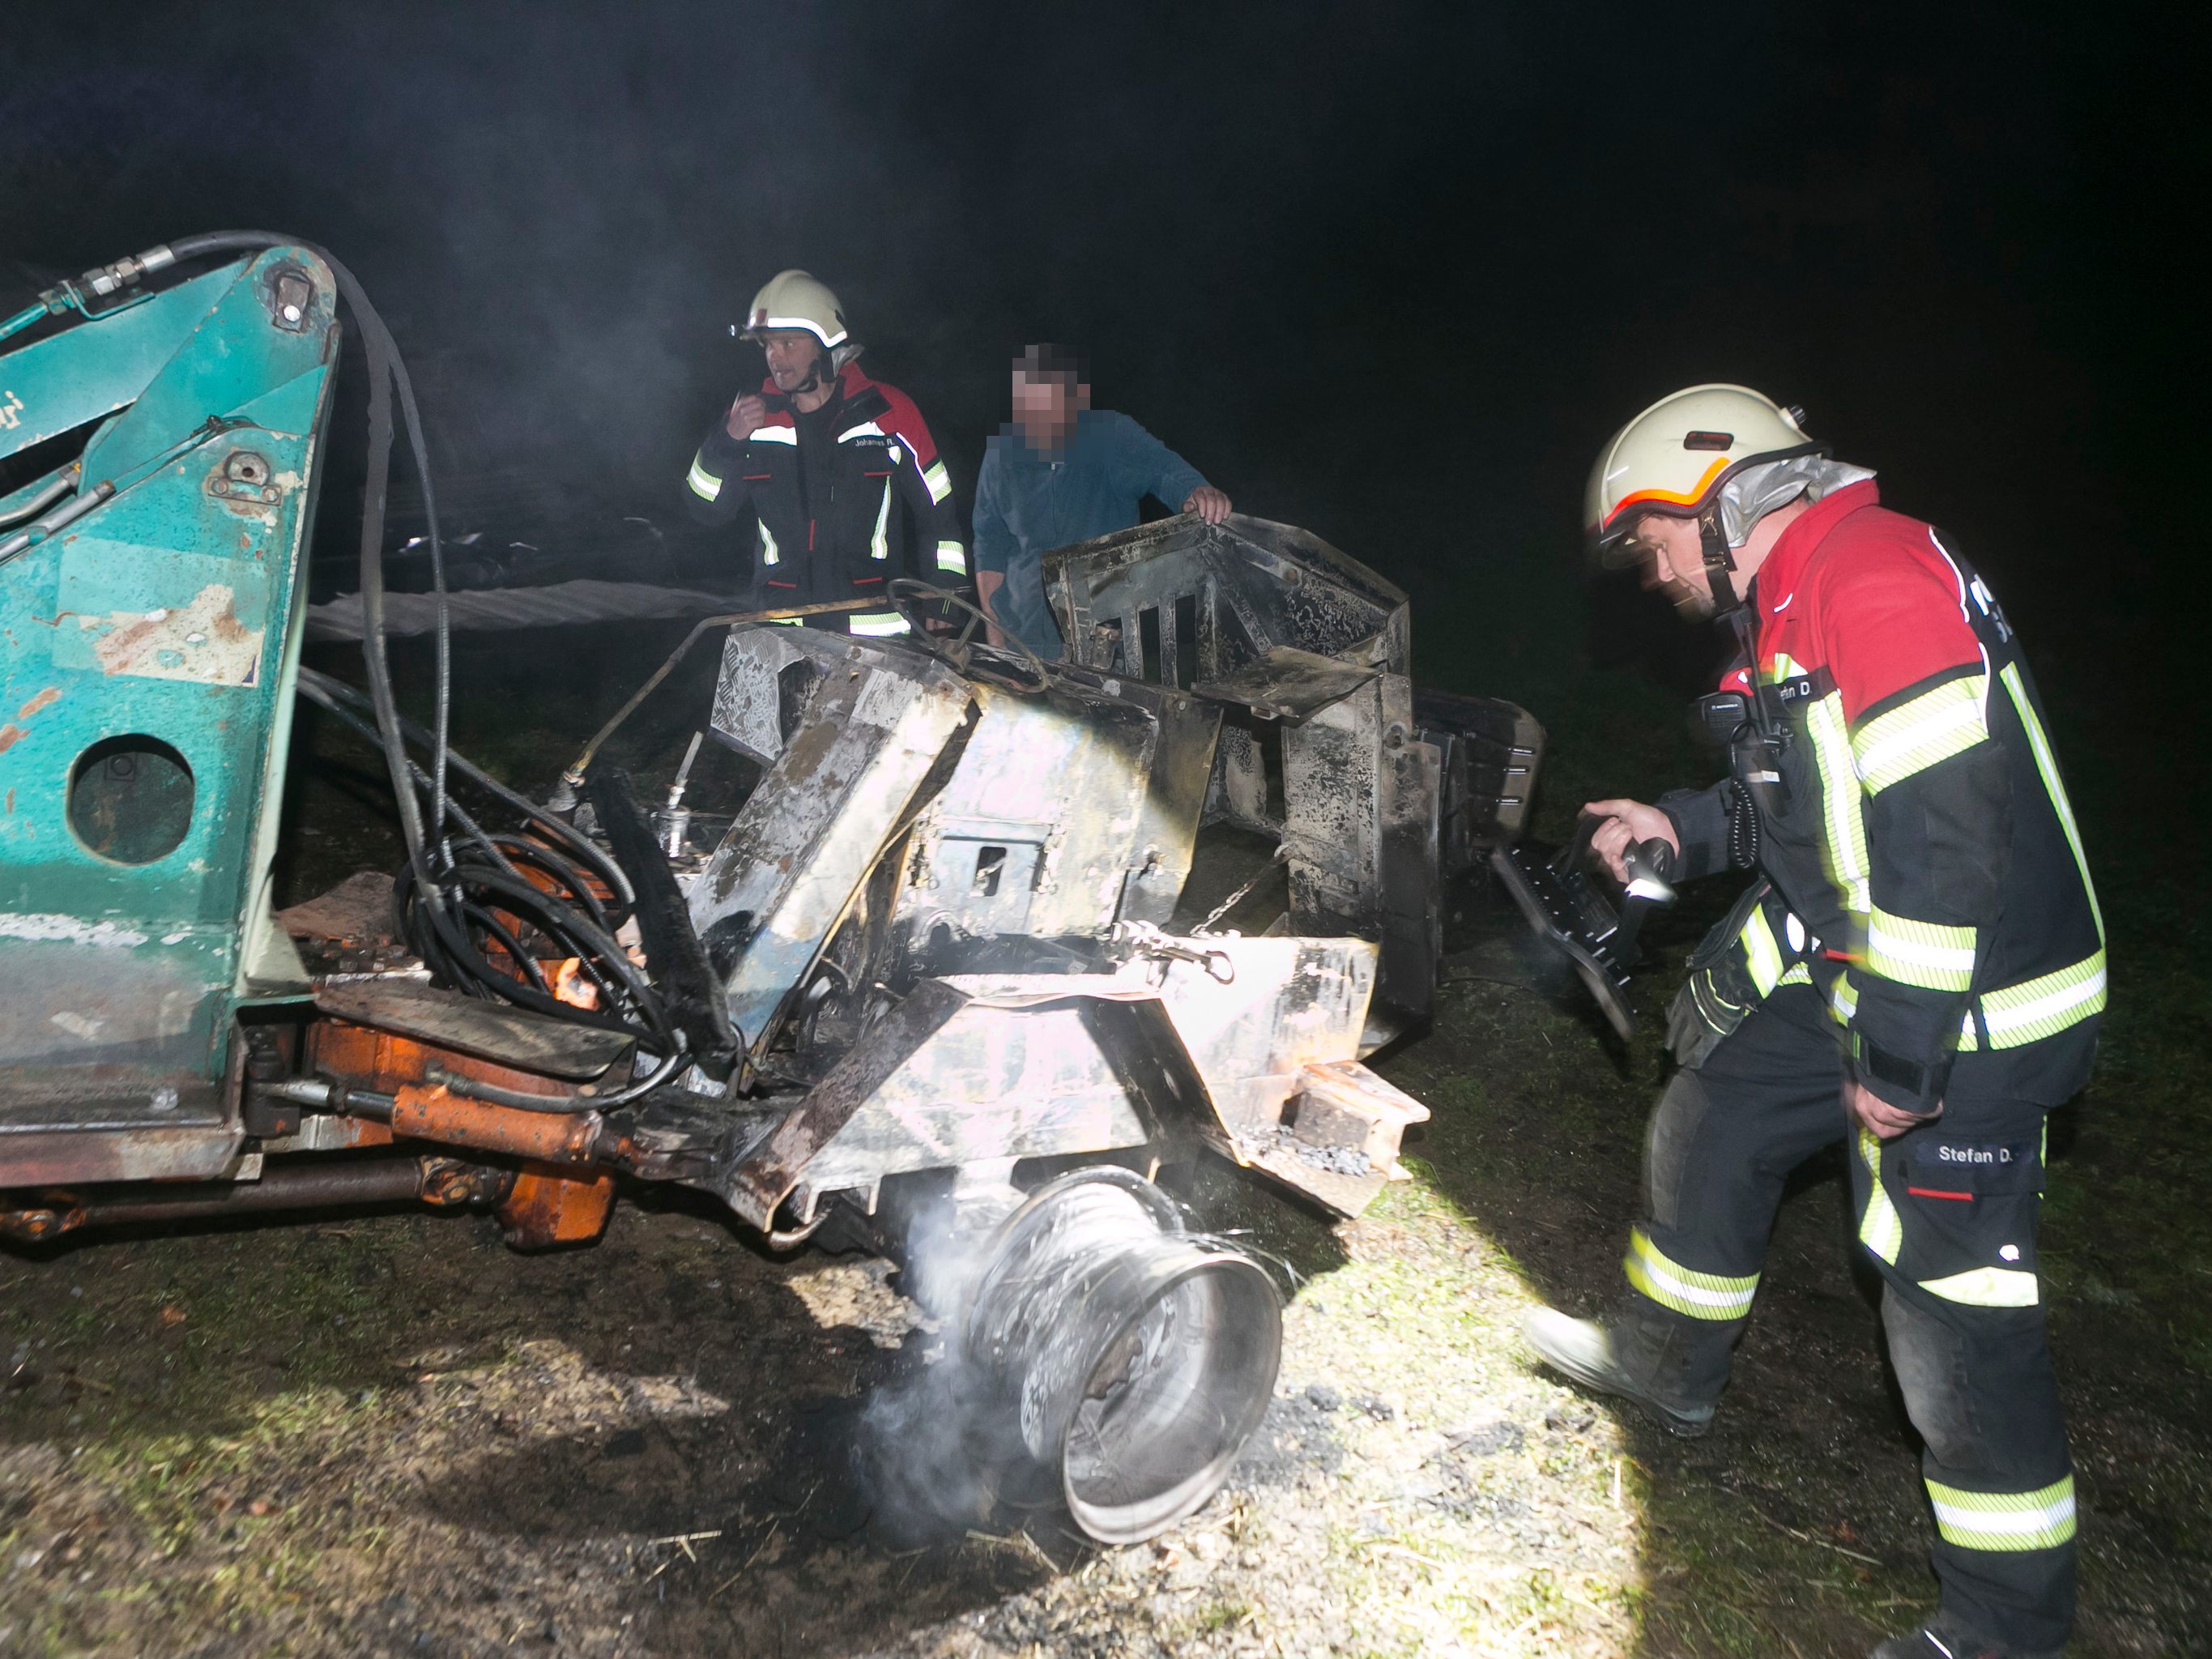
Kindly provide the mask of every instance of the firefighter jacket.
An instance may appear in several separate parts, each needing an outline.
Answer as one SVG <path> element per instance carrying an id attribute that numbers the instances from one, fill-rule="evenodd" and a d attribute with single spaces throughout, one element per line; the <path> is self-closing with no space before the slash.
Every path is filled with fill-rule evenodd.
<path id="1" fill-rule="evenodd" d="M 1762 699 L 1774 737 L 1763 745 L 1738 734 L 1736 776 L 1707 791 L 1662 799 L 1681 836 L 1684 875 L 1711 873 L 1729 862 L 1730 816 L 1744 802 L 1756 817 L 1756 865 L 1765 882 L 1731 916 L 1735 960 L 1720 999 L 1764 997 L 1777 984 L 1811 980 L 1826 998 L 1859 1080 L 1893 1105 L 1931 1113 L 1950 1090 L 2057 1105 L 2086 1083 L 2106 991 L 2104 928 L 2077 829 L 2019 642 L 1986 584 L 1927 525 L 1883 508 L 1870 479 L 1835 490 L 1785 529 L 1753 584 L 1756 659 L 1723 684 Z"/>
<path id="2" fill-rule="evenodd" d="M 818 410 L 802 414 L 767 380 L 760 392 L 769 406 L 765 422 L 741 443 L 717 420 L 692 461 L 688 480 L 693 516 L 703 524 L 728 524 L 750 509 L 755 523 L 753 592 L 763 606 L 810 604 L 883 595 L 888 580 L 910 575 L 951 585 L 965 584 L 969 570 L 945 469 L 919 410 L 904 392 L 869 379 L 849 362 L 839 374 L 835 393 Z M 904 633 L 906 625 L 886 599 L 883 611 L 854 612 L 849 623 L 853 633 Z"/>

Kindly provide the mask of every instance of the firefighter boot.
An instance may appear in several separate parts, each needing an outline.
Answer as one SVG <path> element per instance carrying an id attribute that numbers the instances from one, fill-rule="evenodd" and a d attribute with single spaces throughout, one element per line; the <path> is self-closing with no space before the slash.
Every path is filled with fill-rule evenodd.
<path id="1" fill-rule="evenodd" d="M 1576 1320 L 1547 1307 L 1533 1310 L 1524 1320 L 1523 1335 L 1544 1362 L 1583 1386 L 1635 1401 L 1673 1434 L 1691 1438 L 1708 1432 L 1716 1409 L 1711 1401 L 1692 1399 L 1687 1386 L 1691 1371 L 1708 1370 L 1694 1346 L 1691 1322 L 1636 1298 L 1599 1321 Z"/>
<path id="2" fill-rule="evenodd" d="M 1912 1632 L 1892 1637 L 1873 1650 L 1869 1659 L 2059 1659 L 2057 1650 L 2032 1651 L 2008 1648 L 1974 1634 L 1941 1613 L 1934 1620 Z"/>

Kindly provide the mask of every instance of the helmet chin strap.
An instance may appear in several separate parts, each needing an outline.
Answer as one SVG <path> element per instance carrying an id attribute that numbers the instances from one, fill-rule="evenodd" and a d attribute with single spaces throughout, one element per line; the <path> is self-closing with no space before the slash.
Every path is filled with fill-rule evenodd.
<path id="1" fill-rule="evenodd" d="M 1732 550 L 1729 545 L 1717 511 L 1709 510 L 1698 518 L 1703 563 L 1717 617 L 1731 619 L 1745 610 L 1743 596 L 1737 592 L 1732 575 L 1737 568 Z"/>
<path id="2" fill-rule="evenodd" d="M 1735 635 L 1754 682 L 1758 672 L 1755 613 L 1735 585 L 1735 562 L 1716 510 L 1709 510 L 1698 519 L 1704 566 L 1717 619 L 1727 624 Z"/>

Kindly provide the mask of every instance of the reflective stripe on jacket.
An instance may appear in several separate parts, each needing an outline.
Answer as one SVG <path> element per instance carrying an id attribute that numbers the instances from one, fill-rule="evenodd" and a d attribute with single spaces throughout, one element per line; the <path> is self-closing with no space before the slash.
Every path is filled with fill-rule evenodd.
<path id="1" fill-rule="evenodd" d="M 1755 580 L 1759 693 L 1789 731 L 1778 789 L 1759 804 L 1759 866 L 1777 889 L 1776 914 L 1753 918 L 1773 933 L 1784 920 L 1819 943 L 1803 960 L 1844 1029 L 1857 1075 L 1881 1096 L 1910 1109 L 1931 1110 L 1956 1071 L 1978 1091 L 2055 1105 L 2086 1082 L 2105 994 L 2104 932 L 2083 848 L 2032 680 L 2010 626 L 1987 586 L 1928 525 L 1883 509 L 1871 480 L 1837 490 L 1787 527 Z M 1718 869 L 1729 786 L 1664 802 L 1685 836 L 1685 871 Z M 1797 964 L 1764 936 L 1742 942 L 1761 994 Z"/>
<path id="2" fill-rule="evenodd" d="M 750 512 L 755 524 L 751 568 L 755 594 L 763 604 L 804 604 L 883 596 L 890 579 L 911 576 L 951 586 L 967 583 L 968 562 L 946 470 L 918 409 L 903 392 L 870 380 L 850 362 L 840 373 L 836 396 L 820 410 L 799 416 L 769 381 L 762 387 L 770 411 L 763 426 L 740 444 L 718 419 L 692 460 L 685 487 L 692 517 L 705 524 L 731 524 Z"/>

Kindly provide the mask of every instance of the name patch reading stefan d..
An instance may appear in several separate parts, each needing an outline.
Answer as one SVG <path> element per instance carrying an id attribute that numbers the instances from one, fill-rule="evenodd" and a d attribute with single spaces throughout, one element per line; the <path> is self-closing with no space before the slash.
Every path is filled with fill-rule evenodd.
<path id="1" fill-rule="evenodd" d="M 2033 1146 L 1935 1140 L 1914 1146 L 1910 1161 L 1909 1181 L 1913 1188 L 1930 1187 L 1973 1194 L 2017 1190 L 2033 1183 L 2036 1158 Z"/>

